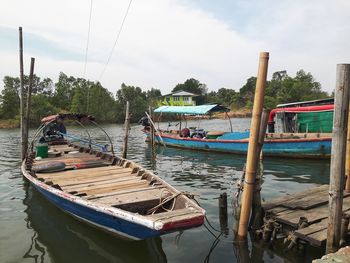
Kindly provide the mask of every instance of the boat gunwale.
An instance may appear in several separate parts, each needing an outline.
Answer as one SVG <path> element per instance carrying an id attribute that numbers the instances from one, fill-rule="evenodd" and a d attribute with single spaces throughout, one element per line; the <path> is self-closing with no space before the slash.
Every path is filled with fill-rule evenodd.
<path id="1" fill-rule="evenodd" d="M 222 140 L 212 139 L 195 138 L 187 137 L 180 137 L 176 135 L 178 134 L 174 134 L 174 136 L 166 134 L 167 133 L 161 133 L 160 136 L 163 137 L 173 139 L 186 141 L 207 142 L 229 143 L 234 143 L 232 142 L 239 143 L 247 143 L 249 142 L 249 138 L 245 139 L 235 140 L 226 140 L 220 139 Z M 332 137 L 307 138 L 290 139 L 284 138 L 273 138 L 269 137 L 271 138 L 265 138 L 264 143 L 273 143 L 282 142 L 286 143 L 303 142 L 312 142 L 327 141 L 331 141 Z M 149 131 L 145 130 L 141 130 L 147 135 L 149 135 Z M 291 133 L 286 133 L 289 134 Z"/>

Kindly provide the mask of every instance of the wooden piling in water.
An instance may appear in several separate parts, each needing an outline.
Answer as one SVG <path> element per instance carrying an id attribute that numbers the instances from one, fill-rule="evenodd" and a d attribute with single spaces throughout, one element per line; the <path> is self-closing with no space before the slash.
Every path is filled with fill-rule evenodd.
<path id="1" fill-rule="evenodd" d="M 35 58 L 32 57 L 31 60 L 30 69 L 29 84 L 27 92 L 27 96 L 25 117 L 25 135 L 24 140 L 26 144 L 25 147 L 25 155 L 27 154 L 28 146 L 29 128 L 30 115 L 31 107 L 31 95 L 32 91 L 34 74 L 34 70 Z"/>
<path id="2" fill-rule="evenodd" d="M 254 188 L 255 190 L 255 180 L 257 168 L 257 156 L 259 132 L 260 125 L 264 99 L 264 94 L 265 90 L 267 73 L 269 56 L 269 52 L 261 52 L 260 55 L 258 73 L 254 101 L 252 117 L 248 150 L 247 157 L 247 162 L 243 193 L 242 197 L 240 219 L 238 228 L 237 239 L 240 240 L 246 240 L 247 236 L 248 226 L 251 210 Z"/>
<path id="3" fill-rule="evenodd" d="M 226 233 L 228 230 L 228 222 L 227 205 L 227 194 L 225 193 L 221 193 L 219 197 L 219 213 L 220 227 L 221 231 Z"/>
<path id="4" fill-rule="evenodd" d="M 262 148 L 264 143 L 268 121 L 268 113 L 266 109 L 263 109 L 259 131 L 258 146 L 256 159 L 257 166 L 259 171 L 256 175 L 256 179 L 255 190 L 253 194 L 252 205 L 252 213 L 250 221 L 250 226 L 254 228 L 255 229 L 259 228 L 262 224 L 263 222 L 263 216 L 261 204 L 261 183 L 263 172 L 262 161 L 261 163 L 262 157 Z"/>
<path id="5" fill-rule="evenodd" d="M 348 121 L 347 126 L 348 124 L 347 137 L 346 152 L 346 156 L 345 173 L 345 181 L 346 179 L 345 186 L 345 190 L 346 192 L 350 192 L 350 114 L 348 114 Z M 350 111 L 350 105 L 349 107 L 349 113 Z"/>
<path id="6" fill-rule="evenodd" d="M 332 139 L 331 162 L 329 193 L 329 208 L 327 237 L 326 254 L 331 253 L 336 251 L 339 247 L 341 232 L 341 224 L 343 200 L 344 179 L 345 169 L 345 160 L 346 142 L 347 126 L 349 102 L 350 78 L 350 64 L 338 64 L 337 67 L 336 83 L 334 103 L 333 135 Z"/>
<path id="7" fill-rule="evenodd" d="M 126 109 L 125 122 L 125 126 L 124 124 L 125 130 L 124 143 L 123 152 L 122 154 L 123 158 L 126 158 L 127 156 L 128 138 L 129 132 L 130 121 L 129 108 L 129 101 L 127 101 L 126 104 Z"/>
<path id="8" fill-rule="evenodd" d="M 21 137 L 21 160 L 24 160 L 28 144 L 28 143 L 29 142 L 24 139 L 29 137 L 26 134 L 26 122 L 25 117 L 26 119 L 25 112 L 25 100 L 24 102 L 25 97 L 24 92 L 25 94 L 24 85 L 24 80 L 23 59 L 23 44 L 22 27 L 19 27 L 19 52 L 20 72 L 20 117 Z"/>

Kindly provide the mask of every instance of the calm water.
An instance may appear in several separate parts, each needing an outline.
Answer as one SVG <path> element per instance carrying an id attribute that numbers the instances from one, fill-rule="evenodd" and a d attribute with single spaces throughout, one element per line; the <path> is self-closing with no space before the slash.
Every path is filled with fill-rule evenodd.
<path id="1" fill-rule="evenodd" d="M 21 175 L 19 158 L 20 154 L 18 129 L 0 130 L 0 141 L 1 145 L 0 158 L 0 262 L 63 262 L 67 263 L 75 262 L 203 262 L 209 256 L 210 262 L 310 262 L 313 257 L 319 257 L 323 252 L 310 248 L 298 253 L 284 252 L 279 243 L 272 245 L 265 245 L 257 243 L 245 245 L 234 243 L 232 231 L 233 220 L 231 206 L 229 206 L 229 234 L 220 237 L 220 241 L 214 250 L 210 251 L 215 239 L 203 226 L 180 233 L 175 233 L 142 241 L 123 241 L 81 223 L 63 213 L 37 193 Z M 140 130 L 140 126 L 133 126 L 130 134 L 128 158 L 143 165 L 180 190 L 198 194 L 197 199 L 206 210 L 208 219 L 214 227 L 219 228 L 218 203 L 217 197 L 224 192 L 228 192 L 230 205 L 235 185 L 235 180 L 241 176 L 245 158 L 241 156 L 181 150 L 170 148 L 159 148 L 154 152 L 148 147 Z M 262 197 L 267 200 L 284 194 L 290 193 L 328 182 L 329 174 L 329 161 L 293 160 L 274 158 L 265 158 L 264 163 L 264 183 L 262 189 Z M 106 125 L 104 127 L 112 137 L 117 153 L 121 151 L 122 140 L 124 132 L 121 125 Z M 200 122 L 201 127 L 227 131 L 228 122 L 221 120 L 209 120 Z M 249 127 L 250 119 L 234 119 L 233 123 L 236 130 L 243 131 Z M 98 138 L 103 138 L 102 133 L 93 129 L 92 134 Z"/>

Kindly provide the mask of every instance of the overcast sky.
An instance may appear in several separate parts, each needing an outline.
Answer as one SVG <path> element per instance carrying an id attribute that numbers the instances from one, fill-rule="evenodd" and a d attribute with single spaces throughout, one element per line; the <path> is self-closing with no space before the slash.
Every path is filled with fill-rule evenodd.
<path id="1" fill-rule="evenodd" d="M 250 76 L 255 76 L 257 72 L 259 51 L 270 51 L 269 78 L 274 71 L 285 70 L 293 77 L 299 68 L 309 72 L 322 84 L 323 91 L 333 91 L 335 84 L 335 71 L 337 63 L 350 63 L 350 0 L 307 0 L 285 0 L 281 1 L 265 0 L 143 0 L 133 0 L 117 45 L 105 73 L 101 76 L 130 0 L 93 0 L 88 62 L 85 77 L 91 80 L 97 80 L 114 93 L 123 82 L 129 85 L 140 86 L 144 91 L 153 87 L 161 90 L 163 94 L 169 92 L 175 85 L 193 77 L 208 85 L 209 92 L 224 87 L 238 90 Z M 24 34 L 25 74 L 29 73 L 30 56 L 36 58 L 35 73 L 41 77 L 49 77 L 56 80 L 60 71 L 78 77 L 84 77 L 85 52 L 87 40 L 90 5 L 90 0 L 62 0 L 58 1 L 42 0 L 21 1 L 17 0 L 0 0 L 0 79 L 6 75 L 19 76 L 18 41 L 18 27 L 22 25 Z"/>

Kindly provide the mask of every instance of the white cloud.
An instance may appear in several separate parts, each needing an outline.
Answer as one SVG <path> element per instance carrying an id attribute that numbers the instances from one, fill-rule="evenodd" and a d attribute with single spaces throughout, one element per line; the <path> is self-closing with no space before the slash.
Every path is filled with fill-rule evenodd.
<path id="1" fill-rule="evenodd" d="M 170 91 L 176 84 L 184 81 L 188 78 L 193 77 L 208 85 L 209 89 L 214 90 L 224 86 L 239 89 L 251 75 L 256 75 L 259 51 L 270 51 L 270 75 L 275 71 L 285 69 L 291 74 L 301 68 L 311 72 L 327 91 L 332 91 L 335 81 L 335 64 L 350 60 L 349 54 L 346 50 L 349 38 L 346 34 L 349 30 L 347 19 L 349 4 L 345 1 L 335 1 L 331 4 L 325 1 L 264 1 L 251 11 L 255 14 L 242 23 L 246 24 L 243 30 L 233 28 L 224 21 L 207 11 L 185 5 L 173 0 L 134 0 L 114 55 L 101 81 L 103 85 L 114 93 L 122 82 L 147 89 L 153 87 L 161 89 L 163 93 Z M 38 53 L 26 54 L 26 63 L 29 64 L 29 56 L 36 56 L 36 73 L 40 76 L 47 76 L 56 79 L 60 71 L 82 77 L 84 65 L 84 56 L 86 41 L 90 1 L 51 1 L 39 0 L 27 1 L 14 0 L 3 1 L 0 10 L 0 26 L 17 29 L 21 24 L 25 33 L 31 33 L 47 39 L 59 47 L 82 55 L 78 62 L 77 58 L 68 59 L 64 58 L 53 60 Z M 94 0 L 87 70 L 87 78 L 94 80 L 98 79 L 111 49 L 129 1 Z M 18 47 L 14 46 L 12 50 L 4 51 L 0 54 L 2 59 L 0 75 L 18 75 Z"/>

